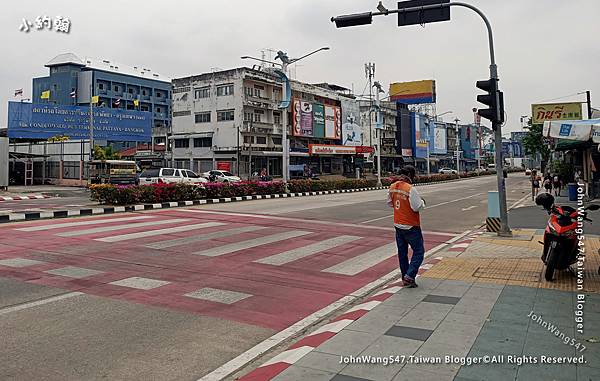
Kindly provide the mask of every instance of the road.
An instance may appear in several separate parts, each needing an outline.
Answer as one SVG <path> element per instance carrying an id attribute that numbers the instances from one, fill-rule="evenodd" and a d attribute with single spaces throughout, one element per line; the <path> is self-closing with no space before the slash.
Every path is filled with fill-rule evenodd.
<path id="1" fill-rule="evenodd" d="M 385 203 L 386 191 L 367 192 L 286 199 L 279 199 L 92 217 L 6 224 L 1 226 L 3 239 L 0 244 L 0 333 L 2 337 L 0 379 L 94 380 L 99 379 L 139 380 L 195 380 L 298 322 L 309 318 L 397 269 L 390 210 Z M 487 192 L 496 186 L 493 176 L 419 187 L 429 206 L 423 214 L 426 247 L 429 251 L 457 234 L 481 224 L 485 217 Z M 511 175 L 507 185 L 509 204 L 522 199 L 527 186 L 525 177 Z"/>

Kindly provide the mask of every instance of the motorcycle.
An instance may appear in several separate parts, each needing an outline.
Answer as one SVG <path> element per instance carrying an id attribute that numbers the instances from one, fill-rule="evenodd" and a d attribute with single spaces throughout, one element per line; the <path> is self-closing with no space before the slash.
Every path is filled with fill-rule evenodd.
<path id="1" fill-rule="evenodd" d="M 577 262 L 578 252 L 578 240 L 576 231 L 580 222 L 585 221 L 593 221 L 587 217 L 587 211 L 595 211 L 600 209 L 599 205 L 592 204 L 585 207 L 583 213 L 569 206 L 562 206 L 554 204 L 554 197 L 548 193 L 542 193 L 536 197 L 535 203 L 541 206 L 547 211 L 550 216 L 544 232 L 543 243 L 543 253 L 541 259 L 546 264 L 545 278 L 548 282 L 553 280 L 555 270 L 562 270 L 569 269 L 571 265 Z"/>

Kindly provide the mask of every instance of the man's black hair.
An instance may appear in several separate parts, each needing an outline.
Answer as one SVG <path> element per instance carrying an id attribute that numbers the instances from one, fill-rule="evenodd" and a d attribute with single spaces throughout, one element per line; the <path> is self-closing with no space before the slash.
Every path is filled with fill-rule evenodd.
<path id="1" fill-rule="evenodd" d="M 416 175 L 416 169 L 411 165 L 407 165 L 401 168 L 400 174 L 404 175 L 410 178 L 410 179 L 414 179 Z"/>

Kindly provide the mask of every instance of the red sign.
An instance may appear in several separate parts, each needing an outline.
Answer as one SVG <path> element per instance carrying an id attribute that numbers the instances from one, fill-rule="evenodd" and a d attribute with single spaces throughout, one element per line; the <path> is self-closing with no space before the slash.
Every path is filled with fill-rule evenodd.
<path id="1" fill-rule="evenodd" d="M 230 172 L 231 170 L 231 162 L 225 161 L 218 161 L 217 164 L 217 170 L 225 171 Z"/>
<path id="2" fill-rule="evenodd" d="M 375 151 L 376 150 L 372 147 L 366 146 L 356 146 L 356 153 L 359 154 L 370 153 L 374 153 Z"/>

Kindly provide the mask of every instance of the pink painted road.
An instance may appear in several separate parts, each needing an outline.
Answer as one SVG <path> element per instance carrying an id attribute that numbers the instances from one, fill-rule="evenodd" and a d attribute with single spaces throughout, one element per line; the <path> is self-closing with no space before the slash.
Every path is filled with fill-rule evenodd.
<path id="1" fill-rule="evenodd" d="M 3 239 L 0 245 L 0 276 L 35 284 L 146 305 L 150 305 L 243 323 L 274 330 L 281 330 L 398 268 L 393 231 L 387 228 L 262 215 L 216 212 L 189 208 L 85 218 L 52 220 L 15 224 L 3 227 Z M 426 250 L 450 240 L 450 233 L 425 232 Z"/>

